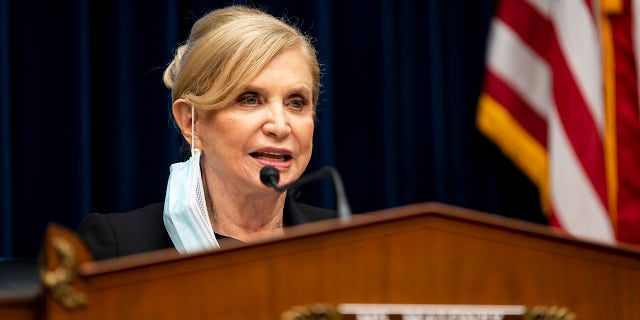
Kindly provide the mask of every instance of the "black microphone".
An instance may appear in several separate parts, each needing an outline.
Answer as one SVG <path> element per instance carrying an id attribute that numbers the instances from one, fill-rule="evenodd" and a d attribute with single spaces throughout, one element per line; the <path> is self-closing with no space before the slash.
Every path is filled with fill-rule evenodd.
<path id="1" fill-rule="evenodd" d="M 274 188 L 276 190 L 281 192 L 287 190 L 282 188 L 281 188 L 277 185 L 279 181 L 279 172 L 275 167 L 271 166 L 266 166 L 261 169 L 260 174 L 260 178 L 262 183 L 267 186 L 270 187 Z"/>
<path id="2" fill-rule="evenodd" d="M 260 172 L 260 179 L 263 184 L 276 190 L 282 192 L 320 179 L 327 176 L 331 177 L 334 184 L 334 188 L 336 196 L 336 207 L 339 217 L 346 218 L 351 215 L 351 210 L 346 197 L 343 184 L 339 174 L 335 168 L 326 166 L 316 171 L 303 176 L 299 179 L 289 184 L 282 186 L 278 186 L 279 178 L 279 172 L 274 166 L 264 166 Z"/>

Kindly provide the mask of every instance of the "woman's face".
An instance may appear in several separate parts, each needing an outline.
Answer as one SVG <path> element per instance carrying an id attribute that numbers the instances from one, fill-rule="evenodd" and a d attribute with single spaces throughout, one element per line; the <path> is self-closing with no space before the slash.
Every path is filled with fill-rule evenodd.
<path id="1" fill-rule="evenodd" d="M 314 108 L 312 100 L 312 78 L 310 70 L 300 49 L 292 48 L 284 51 L 274 57 L 254 79 L 250 81 L 232 106 L 208 113 L 196 122 L 196 130 L 199 134 L 203 153 L 203 170 L 209 184 L 214 179 L 216 185 L 222 185 L 226 188 L 236 188 L 241 192 L 271 191 L 260 182 L 259 173 L 264 166 L 270 165 L 276 167 L 280 172 L 280 186 L 293 181 L 301 176 L 310 161 L 314 126 Z"/>

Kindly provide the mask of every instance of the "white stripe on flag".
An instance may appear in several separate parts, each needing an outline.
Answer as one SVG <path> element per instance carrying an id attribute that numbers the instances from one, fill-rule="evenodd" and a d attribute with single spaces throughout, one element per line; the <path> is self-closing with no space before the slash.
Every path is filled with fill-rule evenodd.
<path id="1" fill-rule="evenodd" d="M 548 152 L 549 156 L 551 199 L 557 218 L 563 228 L 573 235 L 609 243 L 615 243 L 615 237 L 606 210 L 581 166 L 569 142 L 559 119 L 557 112 L 553 110 L 547 119 L 549 131 Z"/>
<path id="2" fill-rule="evenodd" d="M 601 49 L 598 32 L 592 15 L 583 1 L 563 1 L 553 1 L 551 20 L 558 35 L 558 41 L 581 94 L 585 100 L 598 130 L 601 140 L 604 135 L 604 101 Z"/>
<path id="3" fill-rule="evenodd" d="M 527 0 L 527 2 L 543 16 L 552 22 L 556 31 L 560 45 L 573 74 L 577 75 L 576 80 L 578 87 L 588 106 L 596 124 L 600 135 L 604 134 L 604 122 L 603 89 L 601 85 L 602 69 L 594 66 L 601 66 L 601 51 L 598 28 L 593 22 L 593 16 L 582 0 L 564 0 L 560 1 L 544 0 Z"/>
<path id="4" fill-rule="evenodd" d="M 538 113 L 541 118 L 545 118 L 550 106 L 554 105 L 551 93 L 551 73 L 548 63 L 538 55 L 507 25 L 498 19 L 494 19 L 493 25 L 489 39 L 489 50 L 487 56 L 487 64 L 489 69 L 500 78 L 530 106 Z"/>

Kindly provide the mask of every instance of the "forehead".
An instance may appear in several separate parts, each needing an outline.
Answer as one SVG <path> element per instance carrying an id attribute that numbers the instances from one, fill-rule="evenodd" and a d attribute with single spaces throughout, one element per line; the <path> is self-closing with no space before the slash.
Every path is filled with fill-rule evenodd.
<path id="1" fill-rule="evenodd" d="M 279 53 L 270 61 L 263 68 L 254 78 L 250 80 L 247 84 L 251 86 L 299 86 L 306 87 L 309 91 L 313 85 L 313 76 L 307 58 L 300 48 L 295 47 L 283 50 Z"/>

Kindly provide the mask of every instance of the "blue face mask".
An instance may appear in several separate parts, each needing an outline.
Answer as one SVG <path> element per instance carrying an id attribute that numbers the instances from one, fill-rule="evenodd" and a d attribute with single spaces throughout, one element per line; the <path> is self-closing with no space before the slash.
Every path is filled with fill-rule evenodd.
<path id="1" fill-rule="evenodd" d="M 192 147 L 192 155 L 188 161 L 171 164 L 165 199 L 163 216 L 165 227 L 176 249 L 181 253 L 191 253 L 206 250 L 220 248 L 211 226 L 206 206 L 200 167 L 200 159 L 201 151 Z M 193 118 L 193 106 L 192 108 L 192 120 Z"/>

